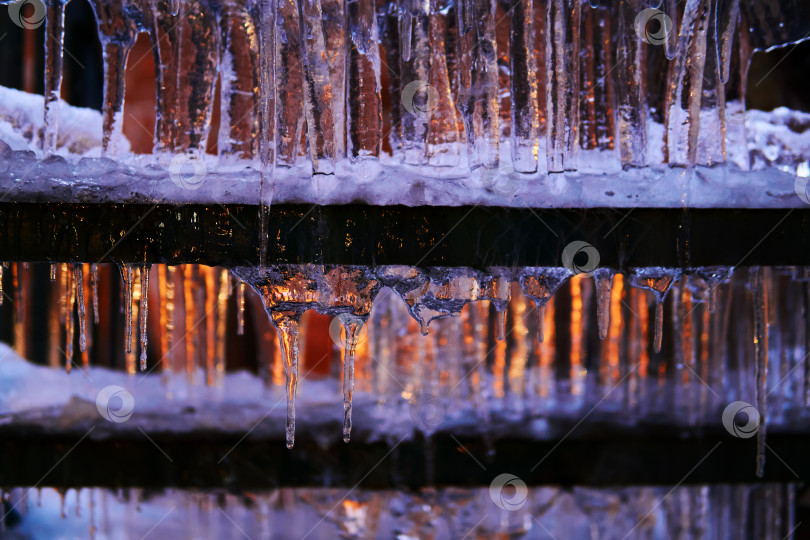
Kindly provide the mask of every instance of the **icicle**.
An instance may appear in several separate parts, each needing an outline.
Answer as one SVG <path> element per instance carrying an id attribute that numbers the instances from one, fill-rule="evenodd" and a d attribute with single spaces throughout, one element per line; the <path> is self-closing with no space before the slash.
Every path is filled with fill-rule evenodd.
<path id="1" fill-rule="evenodd" d="M 259 5 L 260 19 L 259 36 L 260 50 L 260 142 L 259 147 L 263 173 L 261 182 L 264 182 L 264 173 L 271 173 L 276 160 L 276 95 L 275 76 L 276 66 L 275 7 L 276 0 L 260 0 Z M 260 204 L 264 202 L 264 192 L 260 198 Z M 265 264 L 262 258 L 259 264 Z"/>
<path id="2" fill-rule="evenodd" d="M 28 355 L 27 344 L 28 346 L 28 334 L 25 315 L 27 302 L 30 296 L 24 290 L 21 284 L 25 278 L 22 271 L 24 266 L 23 263 L 13 263 L 12 268 L 13 302 L 14 314 L 14 336 L 15 350 L 21 357 L 26 358 Z"/>
<path id="3" fill-rule="evenodd" d="M 170 344 L 169 346 L 171 330 L 168 317 L 168 299 L 169 287 L 167 273 L 167 265 L 161 265 L 158 265 L 158 273 L 157 277 L 158 281 L 159 308 L 160 332 L 160 356 L 162 365 L 161 367 L 164 373 L 168 371 Z"/>
<path id="4" fill-rule="evenodd" d="M 597 303 L 597 316 L 599 335 L 601 340 L 607 339 L 610 317 L 610 301 L 613 282 L 613 271 L 608 269 L 600 268 L 593 273 L 597 291 L 596 297 Z"/>
<path id="5" fill-rule="evenodd" d="M 802 301 L 803 311 L 804 337 L 804 348 L 802 356 L 804 360 L 804 401 L 805 407 L 810 406 L 810 281 L 802 283 L 803 296 Z"/>
<path id="6" fill-rule="evenodd" d="M 499 309 L 496 305 L 496 339 L 499 341 L 504 341 L 506 334 L 506 309 Z"/>
<path id="7" fill-rule="evenodd" d="M 68 0 L 48 0 L 46 4 L 45 24 L 45 62 L 44 85 L 44 130 L 42 142 L 42 149 L 46 154 L 53 153 L 56 149 L 58 141 L 59 113 L 61 94 L 64 38 L 64 24 L 65 8 Z"/>
<path id="8" fill-rule="evenodd" d="M 65 317 L 66 339 L 65 349 L 66 361 L 66 372 L 70 372 L 73 360 L 74 323 L 73 318 L 73 314 L 76 290 L 76 284 L 74 280 L 74 273 L 67 271 L 67 264 L 63 268 L 65 275 L 66 288 L 65 289 Z"/>
<path id="9" fill-rule="evenodd" d="M 431 0 L 431 8 L 429 18 L 429 54 L 430 61 L 429 80 L 431 91 L 438 101 L 430 103 L 431 93 L 426 104 L 428 120 L 426 142 L 427 163 L 431 166 L 442 167 L 450 167 L 458 165 L 460 160 L 462 138 L 458 130 L 459 127 L 455 104 L 452 96 L 448 70 L 448 58 L 445 39 L 449 24 L 453 23 L 448 14 L 452 4 L 451 0 Z"/>
<path id="10" fill-rule="evenodd" d="M 739 0 L 722 0 L 717 3 L 716 24 L 716 41 L 718 45 L 718 61 L 720 68 L 721 82 L 726 85 L 730 79 L 732 47 L 739 17 Z"/>
<path id="11" fill-rule="evenodd" d="M 3 267 L 4 266 L 0 265 L 0 306 L 2 306 L 4 301 L 5 293 L 3 287 Z"/>
<path id="12" fill-rule="evenodd" d="M 700 128 L 697 134 L 697 163 L 701 165 L 712 166 L 726 162 L 726 118 L 725 87 L 722 78 L 720 60 L 718 55 L 721 45 L 717 39 L 718 35 L 717 20 L 714 13 L 710 13 L 708 28 L 706 33 L 705 60 L 703 68 L 700 105 Z M 710 5 L 709 10 L 714 9 Z"/>
<path id="13" fill-rule="evenodd" d="M 497 49 L 495 38 L 495 0 L 461 0 L 458 5 L 459 41 L 458 67 L 459 79 L 459 98 L 458 103 L 468 136 L 469 160 L 471 169 L 481 168 L 496 169 L 499 164 L 499 140 L 500 134 L 499 119 Z"/>
<path id="14" fill-rule="evenodd" d="M 520 279 L 521 286 L 525 295 L 534 302 L 538 312 L 538 342 L 543 342 L 545 337 L 544 325 L 545 313 L 545 306 L 559 287 L 567 281 L 572 275 L 569 270 L 562 268 L 541 268 L 537 269 L 526 269 Z"/>
<path id="15" fill-rule="evenodd" d="M 761 478 L 764 474 L 766 425 L 768 354 L 768 288 L 770 280 L 770 272 L 765 268 L 753 267 L 751 271 L 751 284 L 754 296 L 753 308 L 754 312 L 754 333 L 756 380 L 755 390 L 756 394 L 757 408 L 760 418 L 760 423 L 757 433 L 757 444 L 756 475 Z"/>
<path id="16" fill-rule="evenodd" d="M 145 263 L 141 268 L 141 288 L 139 308 L 140 322 L 140 344 L 141 348 L 140 355 L 140 370 L 145 372 L 147 364 L 148 334 L 147 328 L 148 324 L 148 305 L 149 277 L 151 265 Z"/>
<path id="17" fill-rule="evenodd" d="M 329 69 L 324 55 L 325 43 L 322 20 L 321 0 L 297 0 L 301 35 L 302 55 L 304 67 L 303 76 L 308 143 L 314 174 L 334 174 L 336 151 L 332 112 L 331 94 L 332 90 Z"/>
<path id="18" fill-rule="evenodd" d="M 666 108 L 666 147 L 668 163 L 672 166 L 691 166 L 697 163 L 698 139 L 700 124 L 700 114 L 707 41 L 708 23 L 711 12 L 710 0 L 687 0 L 680 29 L 678 52 L 671 67 L 671 73 Z"/>
<path id="19" fill-rule="evenodd" d="M 548 79 L 546 96 L 547 106 L 547 123 L 546 132 L 547 164 L 549 172 L 561 172 L 565 170 L 576 170 L 579 141 L 579 104 L 580 72 L 579 65 L 581 4 L 579 0 L 549 0 L 547 6 L 546 49 L 546 68 Z"/>
<path id="20" fill-rule="evenodd" d="M 275 311 L 269 313 L 277 331 L 287 374 L 287 410 L 286 433 L 286 448 L 293 448 L 295 439 L 295 424 L 296 420 L 295 401 L 297 391 L 298 373 L 299 314 L 288 312 L 281 312 Z"/>
<path id="21" fill-rule="evenodd" d="M 635 21 L 642 9 L 641 0 L 627 0 L 620 3 L 618 20 L 617 63 L 621 73 L 622 84 L 616 85 L 617 101 L 617 108 L 616 112 L 619 144 L 622 167 L 642 167 L 646 165 L 647 129 L 646 122 L 648 114 L 646 92 L 646 42 L 637 35 L 638 30 L 635 26 Z M 666 28 L 661 28 L 659 32 L 666 32 Z"/>
<path id="22" fill-rule="evenodd" d="M 133 332 L 132 307 L 133 296 L 134 278 L 133 274 L 134 270 L 133 266 L 129 264 L 122 264 L 120 268 L 122 276 L 124 291 L 125 328 L 125 353 L 131 353 L 132 349 L 132 336 Z"/>
<path id="23" fill-rule="evenodd" d="M 205 298 L 205 323 L 206 335 L 205 358 L 206 384 L 211 387 L 215 382 L 216 344 L 215 346 L 216 317 L 215 313 L 218 299 L 217 290 L 216 288 L 217 284 L 214 268 L 206 266 L 201 266 L 199 271 L 203 274 Z"/>
<path id="24" fill-rule="evenodd" d="M 85 352 L 87 348 L 86 337 L 86 314 L 84 298 L 84 289 L 83 266 L 80 262 L 73 265 L 76 291 L 78 306 L 79 330 L 80 334 L 79 339 L 81 352 Z"/>
<path id="25" fill-rule="evenodd" d="M 195 265 L 190 264 L 183 267 L 183 302 L 185 313 L 185 336 L 186 370 L 188 381 L 192 380 L 196 366 L 195 359 L 197 352 L 195 348 L 196 340 L 196 331 L 194 318 L 197 310 L 195 299 Z"/>
<path id="26" fill-rule="evenodd" d="M 428 35 L 429 29 L 429 2 L 414 2 L 405 0 L 398 2 L 399 16 L 399 47 L 401 54 L 399 61 L 399 70 L 402 87 L 399 106 L 401 122 L 400 128 L 404 163 L 418 165 L 424 163 L 426 156 L 427 118 L 431 108 L 435 107 L 439 100 L 436 89 L 428 84 L 431 54 Z"/>
<path id="27" fill-rule="evenodd" d="M 94 322 L 97 326 L 99 323 L 99 314 L 98 291 L 98 265 L 94 263 L 90 267 L 90 276 L 92 296 L 92 301 L 94 317 Z"/>
<path id="28" fill-rule="evenodd" d="M 382 107 L 381 96 L 379 42 L 374 4 L 372 0 L 346 0 L 346 13 L 348 49 L 347 93 L 346 97 L 348 120 L 348 150 L 353 161 L 380 156 L 382 140 Z"/>
<path id="29" fill-rule="evenodd" d="M 130 331 L 134 334 L 140 325 L 139 308 L 141 296 L 141 272 L 139 267 L 132 265 L 131 273 L 132 277 L 131 296 L 131 308 L 130 319 L 132 327 Z M 132 346 L 125 356 L 126 368 L 128 374 L 133 375 L 137 372 L 138 368 L 137 348 Z M 133 335 L 130 339 L 134 339 Z"/>
<path id="30" fill-rule="evenodd" d="M 137 30 L 131 11 L 135 9 L 133 0 L 92 0 L 90 4 L 95 15 L 102 47 L 104 70 L 104 82 L 102 108 L 103 129 L 102 146 L 102 155 L 117 155 L 120 150 L 120 142 L 123 136 L 123 112 L 126 62 L 129 52 L 134 44 Z"/>
<path id="31" fill-rule="evenodd" d="M 654 293 L 656 301 L 654 338 L 654 349 L 657 354 L 661 351 L 663 333 L 664 301 L 669 290 L 674 282 L 680 275 L 680 271 L 661 268 L 646 268 L 635 270 L 631 278 L 631 285 L 635 287 L 649 290 Z"/>
<path id="32" fill-rule="evenodd" d="M 55 282 L 57 278 L 57 273 L 58 265 L 55 263 L 51 263 L 50 266 L 50 280 L 51 282 Z"/>
<path id="33" fill-rule="evenodd" d="M 733 275 L 734 267 L 706 267 L 700 269 L 696 272 L 706 283 L 708 288 L 707 295 L 708 309 L 710 313 L 714 313 L 716 307 L 717 287 L 718 284 L 730 278 Z"/>
<path id="34" fill-rule="evenodd" d="M 258 116 L 260 93 L 255 90 L 260 87 L 259 46 L 253 2 L 242 0 L 228 0 L 220 3 L 221 13 L 219 20 L 221 35 L 221 60 L 219 68 L 221 87 L 220 127 L 217 147 L 220 157 L 233 155 L 245 159 L 251 159 L 256 155 L 259 118 Z"/>
<path id="35" fill-rule="evenodd" d="M 276 163 L 280 166 L 290 167 L 294 165 L 301 150 L 301 138 L 304 121 L 304 72 L 302 64 L 302 40 L 298 12 L 294 0 L 275 0 L 276 7 L 275 12 L 275 80 L 277 137 Z"/>
<path id="36" fill-rule="evenodd" d="M 226 350 L 226 338 L 227 334 L 226 330 L 228 299 L 231 291 L 230 280 L 228 271 L 224 269 L 219 269 L 219 289 L 217 301 L 217 317 L 216 340 L 216 361 L 215 366 L 217 377 L 217 383 L 222 384 L 225 372 Z"/>
<path id="37" fill-rule="evenodd" d="M 177 17 L 180 1 L 142 0 L 143 8 L 144 24 L 149 34 L 153 52 L 156 75 L 155 151 L 171 152 L 179 140 L 176 136 L 176 123 L 181 123 L 176 118 L 178 103 L 177 90 L 178 92 L 180 44 L 179 28 L 181 24 Z"/>
<path id="38" fill-rule="evenodd" d="M 237 335 L 244 335 L 244 325 L 245 303 L 245 282 L 240 281 L 237 287 L 237 297 L 236 301 L 237 305 Z"/>
<path id="39" fill-rule="evenodd" d="M 543 343 L 545 339 L 545 327 L 546 307 L 546 303 L 540 304 L 535 304 L 538 318 L 537 341 L 540 343 Z"/>
<path id="40" fill-rule="evenodd" d="M 344 350 L 343 361 L 343 385 L 344 407 L 343 440 L 346 444 L 350 441 L 352 425 L 352 406 L 354 387 L 354 374 L 355 368 L 354 364 L 356 348 L 360 332 L 365 322 L 365 319 L 353 316 L 345 316 L 341 321 L 343 325 L 346 337 L 346 346 Z"/>
<path id="41" fill-rule="evenodd" d="M 345 79 L 346 61 L 345 13 L 343 0 L 321 0 L 325 46 L 324 52 L 330 73 L 331 87 L 331 110 L 335 142 L 335 159 L 342 159 L 346 154 L 346 106 L 345 93 L 346 83 Z"/>
<path id="42" fill-rule="evenodd" d="M 177 77 L 168 84 L 175 84 L 174 92 L 175 104 L 169 119 L 174 125 L 174 137 L 171 148 L 176 152 L 190 151 L 196 154 L 204 153 L 210 127 L 211 113 L 211 102 L 213 101 L 219 58 L 218 35 L 216 18 L 218 14 L 202 0 L 180 0 L 175 4 L 179 11 L 170 18 L 164 13 L 156 13 L 160 25 L 170 24 L 167 33 L 174 34 L 176 42 L 176 55 L 172 59 L 175 63 L 174 70 L 169 70 L 169 74 L 175 73 Z M 159 6 L 163 6 L 163 1 L 158 1 Z"/>
<path id="43" fill-rule="evenodd" d="M 537 94 L 536 63 L 532 43 L 534 35 L 532 7 L 532 2 L 520 0 L 511 0 L 510 14 L 511 18 L 510 45 L 511 116 L 511 149 L 513 166 L 517 172 L 532 173 L 537 171 L 539 130 L 537 107 Z"/>

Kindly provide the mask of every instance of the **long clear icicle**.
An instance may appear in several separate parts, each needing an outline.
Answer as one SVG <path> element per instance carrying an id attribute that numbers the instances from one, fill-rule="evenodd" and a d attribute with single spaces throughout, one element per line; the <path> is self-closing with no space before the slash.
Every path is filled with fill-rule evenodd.
<path id="1" fill-rule="evenodd" d="M 147 364 L 148 336 L 148 300 L 149 284 L 150 264 L 144 264 L 141 268 L 141 287 L 139 308 L 140 324 L 140 370 L 145 372 Z"/>
<path id="2" fill-rule="evenodd" d="M 64 24 L 65 10 L 68 0 L 47 0 L 45 19 L 45 63 L 44 86 L 44 129 L 42 141 L 42 148 L 45 153 L 52 153 L 57 148 L 59 124 L 59 112 L 61 93 L 64 41 Z"/>
<path id="3" fill-rule="evenodd" d="M 226 0 L 221 3 L 222 12 L 219 21 L 221 32 L 220 72 L 221 90 L 221 116 L 218 140 L 218 151 L 221 156 L 235 156 L 250 160 L 256 155 L 258 138 L 254 136 L 259 128 L 259 98 L 260 92 L 256 91 L 260 85 L 259 46 L 257 23 L 257 15 L 252 0 Z"/>
<path id="4" fill-rule="evenodd" d="M 68 373 L 70 372 L 73 361 L 74 324 L 73 313 L 75 304 L 76 286 L 73 272 L 68 271 L 68 265 L 64 265 L 63 269 L 65 282 L 65 307 L 64 316 L 66 333 L 65 350 L 66 361 L 65 366 Z"/>
<path id="5" fill-rule="evenodd" d="M 754 312 L 754 329 L 756 392 L 757 409 L 760 416 L 760 423 L 757 433 L 757 444 L 756 475 L 761 478 L 764 474 L 766 425 L 768 354 L 768 290 L 770 275 L 767 269 L 756 267 L 751 269 L 751 283 L 754 296 L 753 308 Z"/>
<path id="6" fill-rule="evenodd" d="M 98 290 L 98 265 L 94 263 L 90 267 L 90 282 L 92 294 L 92 300 L 94 319 L 94 324 L 99 325 L 99 313 Z"/>
<path id="7" fill-rule="evenodd" d="M 331 104 L 332 84 L 328 67 L 324 53 L 325 43 L 322 20 L 323 16 L 320 0 L 297 0 L 300 25 L 303 66 L 303 81 L 308 142 L 314 174 L 334 174 L 336 152 L 334 128 Z"/>
<path id="8" fill-rule="evenodd" d="M 646 121 L 648 117 L 646 91 L 646 43 L 637 34 L 635 19 L 642 10 L 642 2 L 638 0 L 624 0 L 619 3 L 617 51 L 616 64 L 620 71 L 621 84 L 616 85 L 617 106 L 616 110 L 617 126 L 621 163 L 623 167 L 643 167 L 646 163 L 647 131 Z"/>
<path id="9" fill-rule="evenodd" d="M 665 128 L 667 158 L 670 166 L 691 166 L 697 163 L 698 137 L 700 125 L 700 108 L 701 104 L 709 18 L 711 13 L 711 0 L 687 0 L 683 13 L 678 40 L 678 51 L 670 68 L 669 85 L 666 108 L 666 124 Z"/>
<path id="10" fill-rule="evenodd" d="M 427 96 L 428 122 L 426 148 L 428 165 L 438 167 L 451 167 L 459 164 L 462 150 L 461 145 L 462 140 L 459 130 L 459 126 L 455 103 L 453 99 L 448 63 L 452 51 L 448 51 L 446 39 L 448 30 L 453 21 L 449 14 L 451 0 L 432 0 L 429 21 L 430 65 L 429 79 L 431 94 Z M 438 96 L 434 103 L 430 101 L 434 96 Z"/>
<path id="11" fill-rule="evenodd" d="M 344 409 L 343 434 L 343 441 L 347 443 L 350 442 L 352 426 L 352 411 L 354 387 L 355 365 L 355 357 L 359 334 L 365 321 L 363 318 L 352 316 L 346 316 L 342 321 L 345 334 L 345 345 L 343 357 L 343 387 Z"/>
<path id="12" fill-rule="evenodd" d="M 469 162 L 472 169 L 480 167 L 495 169 L 499 166 L 499 118 L 497 48 L 495 38 L 495 0 L 461 0 L 458 4 L 459 44 L 458 64 L 459 84 L 459 106 L 468 136 Z"/>
<path id="13" fill-rule="evenodd" d="M 576 170 L 579 144 L 579 90 L 580 86 L 579 67 L 581 2 L 577 0 L 549 0 L 547 6 L 546 49 L 546 70 L 548 78 L 546 95 L 547 111 L 546 140 L 548 172 L 561 172 L 567 170 Z"/>
<path id="14" fill-rule="evenodd" d="M 427 109 L 437 104 L 431 102 L 436 90 L 428 84 L 431 54 L 429 40 L 429 2 L 408 0 L 401 0 L 396 3 L 399 10 L 399 72 L 401 81 L 400 116 L 401 120 L 400 127 L 403 161 L 408 164 L 419 165 L 424 162 L 426 154 L 427 118 L 429 113 Z"/>
<path id="15" fill-rule="evenodd" d="M 599 336 L 602 340 L 607 339 L 610 317 L 610 302 L 614 274 L 612 270 L 608 269 L 599 269 L 593 273 L 596 285 L 597 317 Z"/>
<path id="16" fill-rule="evenodd" d="M 538 92 L 536 71 L 537 69 L 533 46 L 534 33 L 532 3 L 524 0 L 511 0 L 510 13 L 510 30 L 511 106 L 511 149 L 513 166 L 517 172 L 532 173 L 538 169 L 539 130 L 537 104 Z"/>
<path id="17" fill-rule="evenodd" d="M 382 110 L 380 72 L 381 64 L 378 43 L 379 43 L 375 9 L 373 0 L 346 0 L 347 39 L 348 45 L 347 97 L 348 131 L 347 135 L 348 151 L 353 161 L 379 157 L 382 143 Z"/>
<path id="18" fill-rule="evenodd" d="M 290 448 L 294 447 L 296 418 L 295 407 L 295 401 L 297 390 L 298 377 L 299 329 L 299 315 L 283 312 L 274 311 L 269 314 L 277 331 L 285 365 L 287 380 L 286 384 L 287 394 L 286 447 Z"/>
<path id="19" fill-rule="evenodd" d="M 75 263 L 73 267 L 77 301 L 78 305 L 79 331 L 80 335 L 79 334 L 80 351 L 84 353 L 87 349 L 86 326 L 86 313 L 84 297 L 84 289 L 83 266 L 81 263 Z"/>
<path id="20" fill-rule="evenodd" d="M 124 289 L 125 330 L 125 353 L 131 353 L 132 349 L 133 321 L 132 318 L 132 309 L 134 278 L 134 267 L 129 264 L 123 264 L 121 267 L 122 278 Z"/>
<path id="21" fill-rule="evenodd" d="M 102 143 L 102 155 L 117 155 L 120 150 L 120 142 L 123 136 L 123 114 L 125 79 L 125 65 L 129 52 L 134 44 L 137 30 L 135 19 L 141 19 L 133 0 L 93 0 L 89 3 L 94 12 L 98 28 L 102 49 L 104 76 L 102 111 L 103 130 Z"/>

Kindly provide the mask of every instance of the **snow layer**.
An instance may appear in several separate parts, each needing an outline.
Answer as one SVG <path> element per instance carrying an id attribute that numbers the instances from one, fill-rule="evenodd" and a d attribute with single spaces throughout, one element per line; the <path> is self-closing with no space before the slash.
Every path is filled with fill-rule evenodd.
<path id="1" fill-rule="evenodd" d="M 647 168 L 621 171 L 616 152 L 581 151 L 579 172 L 561 174 L 517 174 L 504 158 L 496 175 L 471 172 L 464 166 L 452 169 L 407 166 L 392 156 L 383 156 L 380 161 L 354 165 L 346 161 L 338 164 L 336 175 L 312 175 L 310 163 L 302 158 L 295 167 L 278 167 L 265 173 L 265 200 L 270 203 L 308 203 L 331 204 L 366 203 L 371 205 L 446 206 L 476 205 L 545 208 L 628 207 L 799 208 L 808 204 L 796 193 L 806 189 L 810 148 L 810 115 L 779 108 L 773 112 L 749 111 L 745 116 L 753 171 L 745 171 L 732 163 L 745 163 L 745 152 L 730 144 L 728 166 L 685 169 L 652 164 Z M 59 155 L 44 158 L 37 149 L 37 132 L 41 127 L 42 97 L 0 87 L 0 142 L 0 172 L 0 188 L 6 201 L 29 202 L 59 201 L 82 202 L 106 202 L 256 204 L 260 198 L 261 171 L 257 162 L 226 162 L 214 156 L 135 155 L 124 151 L 116 161 L 99 157 L 101 122 L 99 112 L 62 105 L 62 131 L 65 135 Z M 507 142 L 501 145 L 502 158 L 511 154 Z M 650 126 L 652 135 L 660 126 Z"/>

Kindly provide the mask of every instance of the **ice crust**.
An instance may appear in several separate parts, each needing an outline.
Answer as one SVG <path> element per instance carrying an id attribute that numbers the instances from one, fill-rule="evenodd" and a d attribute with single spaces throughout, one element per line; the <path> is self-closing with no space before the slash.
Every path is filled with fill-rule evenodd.
<path id="1" fill-rule="evenodd" d="M 542 208 L 644 207 L 659 208 L 798 208 L 806 206 L 795 188 L 808 174 L 810 151 L 810 114 L 780 108 L 771 112 L 753 111 L 746 112 L 751 172 L 733 164 L 746 161 L 745 150 L 731 147 L 728 166 L 683 168 L 656 164 L 645 168 L 621 170 L 615 151 L 581 150 L 579 172 L 571 173 L 516 173 L 509 164 L 509 141 L 501 141 L 501 167 L 494 177 L 469 171 L 465 164 L 451 169 L 404 165 L 386 154 L 358 169 L 345 160 L 338 163 L 335 175 L 312 175 L 311 165 L 304 156 L 293 167 L 275 167 L 265 198 L 270 204 L 350 204 L 426 206 L 458 206 L 473 205 Z M 175 155 L 137 155 L 123 151 L 116 161 L 100 157 L 101 115 L 95 111 L 62 105 L 61 119 L 65 135 L 56 156 L 41 156 L 36 136 L 41 126 L 42 97 L 0 87 L 0 142 L 0 188 L 5 201 L 25 202 L 257 204 L 260 196 L 260 167 L 257 161 L 226 160 L 208 154 L 182 171 L 193 171 L 200 177 L 195 183 L 185 182 L 177 171 Z M 649 122 L 651 132 L 664 128 Z M 650 164 L 660 158 L 650 151 Z"/>

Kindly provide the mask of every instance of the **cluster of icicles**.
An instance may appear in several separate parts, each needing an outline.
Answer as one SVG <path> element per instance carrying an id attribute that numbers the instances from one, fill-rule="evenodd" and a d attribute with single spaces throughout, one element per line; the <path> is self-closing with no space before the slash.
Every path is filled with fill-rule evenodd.
<path id="1" fill-rule="evenodd" d="M 233 290 L 237 296 L 237 333 L 244 329 L 245 283 L 258 293 L 278 335 L 288 400 L 287 445 L 294 445 L 295 405 L 299 358 L 299 322 L 309 308 L 332 317 L 342 352 L 344 396 L 344 441 L 351 435 L 355 366 L 359 341 L 369 341 L 360 352 L 364 379 L 373 381 L 373 390 L 385 395 L 389 379 L 402 363 L 420 366 L 403 394 L 442 393 L 441 382 L 454 381 L 453 390 L 473 384 L 469 400 L 480 401 L 488 378 L 492 378 L 494 396 L 518 394 L 517 401 L 560 400 L 564 394 L 590 396 L 617 389 L 623 407 L 632 410 L 644 407 L 646 385 L 684 384 L 697 381 L 705 385 L 695 400 L 682 393 L 670 407 L 683 408 L 683 418 L 694 424 L 726 400 L 754 398 L 763 420 L 758 433 L 764 438 L 769 349 L 778 377 L 770 392 L 779 391 L 776 411 L 770 416 L 779 419 L 790 410 L 804 407 L 809 393 L 806 353 L 810 345 L 810 274 L 807 268 L 752 268 L 732 274 L 732 268 L 714 267 L 692 269 L 642 268 L 622 273 L 601 267 L 588 277 L 562 268 L 440 268 L 297 265 L 292 266 L 217 268 L 196 265 L 170 266 L 121 264 L 127 369 L 132 374 L 138 369 L 136 335 L 140 335 L 140 370 L 147 369 L 147 329 L 150 282 L 158 293 L 160 349 L 164 357 L 172 349 L 177 325 L 184 329 L 186 371 L 204 367 L 208 384 L 215 384 L 225 372 L 227 305 Z M 74 363 L 75 319 L 78 314 L 78 344 L 86 366 L 92 333 L 87 331 L 87 303 L 99 323 L 98 265 L 78 264 L 51 265 L 55 291 L 66 291 L 52 319 L 51 335 L 65 335 L 66 369 Z M 13 263 L 12 268 L 17 321 L 24 321 L 20 279 L 26 263 Z M 401 342 L 420 333 L 428 337 L 410 346 Z M 664 325 L 674 333 L 664 349 Z M 664 316 L 666 298 L 672 315 Z M 162 370 L 173 368 L 161 358 Z"/>
<path id="2" fill-rule="evenodd" d="M 761 14 L 753 1 L 626 2 L 449 0 L 427 2 L 352 0 L 92 0 L 104 56 L 103 151 L 115 156 L 123 125 L 124 73 L 128 54 L 139 32 L 148 32 L 155 58 L 157 106 L 155 152 L 202 154 L 209 136 L 213 106 L 219 105 L 222 121 L 217 138 L 220 155 L 260 160 L 265 171 L 293 165 L 307 155 L 314 174 L 333 174 L 338 161 L 347 157 L 354 163 L 378 158 L 385 147 L 408 164 L 443 168 L 457 166 L 483 171 L 499 168 L 500 143 L 508 141 L 513 169 L 523 173 L 576 171 L 578 150 L 616 150 L 623 167 L 643 167 L 649 163 L 653 144 L 663 150 L 664 162 L 677 166 L 726 162 L 726 87 L 743 86 L 752 50 L 749 33 L 774 21 L 744 20 Z M 42 148 L 51 153 L 57 144 L 65 0 L 46 1 L 45 131 Z M 665 126 L 657 141 L 648 141 L 649 121 Z M 731 53 L 734 40 L 741 41 L 739 59 Z M 214 102 L 217 80 L 221 86 L 220 104 Z M 730 81 L 733 65 L 738 67 L 739 80 Z M 791 16 L 768 8 L 770 16 Z"/>
<path id="3" fill-rule="evenodd" d="M 249 538 L 297 539 L 304 538 L 430 538 L 434 540 L 459 539 L 466 530 L 473 539 L 508 537 L 546 538 L 705 538 L 717 540 L 738 540 L 748 538 L 772 540 L 788 539 L 798 526 L 793 508 L 798 489 L 795 484 L 717 484 L 705 485 L 610 487 L 606 488 L 533 486 L 525 493 L 526 503 L 504 511 L 495 506 L 488 488 L 439 487 L 421 491 L 353 490 L 322 488 L 283 488 L 245 493 L 222 490 L 194 490 L 126 488 L 10 488 L 0 494 L 21 518 L 22 524 L 35 538 L 39 523 L 44 531 L 61 515 L 65 532 L 79 539 L 82 525 L 89 531 L 88 538 L 110 538 L 122 527 L 136 537 L 151 531 L 165 538 L 174 536 L 216 540 L 232 536 L 236 530 Z M 0 522 L 0 532 L 5 525 L 11 535 L 16 527 Z M 161 515 L 166 519 L 154 524 Z"/>

